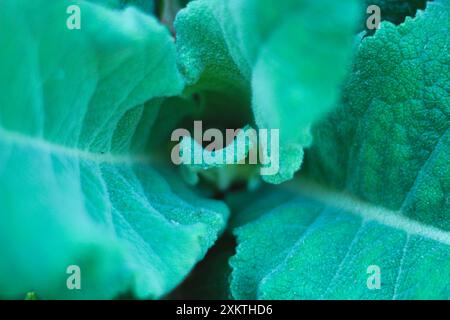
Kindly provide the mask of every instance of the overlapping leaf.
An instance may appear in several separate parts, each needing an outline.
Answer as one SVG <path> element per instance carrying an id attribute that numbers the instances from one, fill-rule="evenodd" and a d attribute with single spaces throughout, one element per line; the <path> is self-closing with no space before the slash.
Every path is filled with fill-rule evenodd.
<path id="1" fill-rule="evenodd" d="M 237 253 L 231 260 L 232 271 L 231 291 L 234 298 L 241 299 L 450 299 L 450 233 L 406 219 L 393 212 L 361 202 L 344 193 L 337 194 L 307 185 L 301 180 L 301 185 L 294 186 L 294 190 L 271 190 L 274 195 L 288 199 L 277 205 L 265 204 L 265 213 L 255 220 L 237 229 L 236 233 L 238 242 Z M 370 278 L 373 266 L 379 268 L 381 285 L 378 289 L 374 288 Z M 251 206 L 240 214 L 251 215 L 260 210 L 258 201 L 255 207 Z"/>
<path id="2" fill-rule="evenodd" d="M 233 268 L 231 290 L 234 298 L 296 299 L 450 299 L 450 253 L 449 164 L 449 125 L 450 121 L 448 33 L 450 4 L 448 0 L 430 2 L 425 12 L 419 11 L 414 19 L 407 18 L 405 23 L 398 26 L 385 22 L 374 36 L 363 39 L 359 47 L 352 74 L 346 85 L 342 105 L 325 120 L 317 124 L 314 130 L 314 145 L 307 155 L 307 164 L 304 174 L 317 183 L 311 184 L 302 179 L 288 190 L 272 191 L 273 195 L 257 202 L 242 212 L 233 224 L 242 226 L 236 230 L 238 244 L 236 256 L 230 261 Z M 381 288 L 373 290 L 367 284 L 369 266 L 380 267 Z"/>
<path id="3" fill-rule="evenodd" d="M 227 216 L 227 208 L 217 201 L 203 200 L 179 183 L 176 177 L 160 169 L 147 147 L 153 137 L 149 134 L 163 97 L 179 94 L 185 85 L 176 67 L 175 47 L 169 32 L 152 18 L 133 9 L 119 11 L 83 1 L 71 1 L 82 9 L 81 30 L 69 30 L 66 26 L 66 1 L 8 1 L 0 2 L 0 67 L 0 193 L 0 285 L 2 297 L 17 298 L 24 297 L 26 292 L 33 291 L 41 298 L 111 298 L 128 289 L 138 297 L 161 297 L 177 285 L 203 256 L 224 226 Z M 81 267 L 81 290 L 68 290 L 66 269 L 70 264 Z"/>
<path id="4" fill-rule="evenodd" d="M 353 35 L 358 19 L 358 10 L 357 1 L 318 1 L 300 0 L 281 1 L 266 0 L 262 1 L 251 0 L 211 1 L 201 0 L 192 2 L 178 14 L 175 24 L 181 67 L 193 91 L 210 91 L 227 92 L 231 103 L 239 96 L 246 103 L 250 94 L 251 96 L 254 119 L 259 128 L 270 129 L 280 129 L 280 171 L 277 175 L 263 177 L 267 182 L 278 183 L 291 179 L 293 175 L 300 167 L 303 155 L 303 148 L 311 144 L 310 126 L 333 107 L 339 95 L 339 88 L 344 76 L 350 59 Z"/>
<path id="5" fill-rule="evenodd" d="M 308 154 L 307 171 L 309 175 L 336 189 L 349 191 L 364 200 L 394 210 L 400 210 L 407 216 L 444 229 L 450 230 L 450 208 L 447 200 L 450 194 L 449 138 L 450 112 L 450 57 L 448 53 L 450 18 L 450 4 L 448 0 L 429 2 L 427 11 L 419 11 L 415 19 L 408 18 L 404 24 L 397 26 L 387 23 L 372 37 L 364 39 L 355 60 L 354 69 L 345 89 L 342 105 L 329 117 L 314 128 L 314 145 Z"/>

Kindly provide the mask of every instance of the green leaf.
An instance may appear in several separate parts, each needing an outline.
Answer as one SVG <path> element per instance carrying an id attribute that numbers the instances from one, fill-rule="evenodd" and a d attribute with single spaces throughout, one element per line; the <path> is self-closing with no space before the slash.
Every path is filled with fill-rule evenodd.
<path id="1" fill-rule="evenodd" d="M 38 300 L 38 298 L 35 292 L 28 292 L 25 297 L 25 300 Z"/>
<path id="2" fill-rule="evenodd" d="M 155 8 L 154 0 L 122 0 L 120 1 L 121 7 L 130 6 L 134 6 L 146 13 L 153 13 Z"/>
<path id="3" fill-rule="evenodd" d="M 450 130 L 449 71 L 450 59 L 447 53 L 450 1 L 441 0 L 429 3 L 426 11 L 419 11 L 414 19 L 408 18 L 399 27 L 387 22 L 371 37 L 364 38 L 359 45 L 352 73 L 346 84 L 341 106 L 313 129 L 314 145 L 307 153 L 307 161 L 303 175 L 316 182 L 310 183 L 302 178 L 287 190 L 267 191 L 270 195 L 249 206 L 233 219 L 232 225 L 237 226 L 237 254 L 231 259 L 232 271 L 231 292 L 236 299 L 450 299 L 450 208 L 448 203 L 450 188 Z M 366 285 L 369 278 L 368 269 L 372 265 L 379 266 L 381 273 L 381 289 L 371 289 Z M 243 207 L 238 200 L 231 207 Z"/>
<path id="4" fill-rule="evenodd" d="M 153 0 L 87 0 L 93 3 L 108 6 L 108 7 L 117 9 L 126 7 L 127 6 L 134 6 L 147 13 L 153 13 L 155 5 Z"/>
<path id="5" fill-rule="evenodd" d="M 311 144 L 310 126 L 333 107 L 339 95 L 339 87 L 345 75 L 350 60 L 354 30 L 359 18 L 357 1 L 334 1 L 292 0 L 288 1 L 260 0 L 209 1 L 201 0 L 189 3 L 186 10 L 180 11 L 175 22 L 180 60 L 180 66 L 192 91 L 227 92 L 229 97 L 240 97 L 245 106 L 250 95 L 255 122 L 259 128 L 270 129 L 280 129 L 280 171 L 277 175 L 263 177 L 267 182 L 280 183 L 290 179 L 299 168 L 303 157 L 303 148 Z"/>
<path id="6" fill-rule="evenodd" d="M 176 286 L 205 254 L 225 225 L 229 210 L 220 202 L 202 199 L 179 182 L 177 177 L 161 167 L 148 148 L 152 139 L 150 131 L 163 97 L 179 94 L 185 86 L 176 66 L 175 46 L 169 32 L 153 18 L 132 8 L 121 11 L 82 1 L 70 2 L 80 6 L 82 14 L 81 30 L 66 29 L 66 2 L 7 0 L 0 3 L 0 37 L 2 44 L 0 55 L 0 185 L 0 285 L 2 297 L 13 298 L 21 297 L 33 290 L 41 299 L 82 298 L 111 298 L 130 289 L 137 298 L 159 298 Z M 78 265 L 81 270 L 81 290 L 67 290 L 68 265 Z"/>
<path id="7" fill-rule="evenodd" d="M 238 245 L 236 254 L 231 260 L 232 271 L 231 291 L 234 299 L 450 299 L 450 285 L 447 281 L 450 277 L 450 233 L 406 219 L 391 211 L 362 202 L 346 194 L 330 192 L 320 187 L 311 186 L 302 181 L 290 190 L 272 191 L 273 194 L 289 199 L 276 206 L 266 207 L 266 214 L 236 230 Z M 369 289 L 367 282 L 371 274 L 367 272 L 368 268 L 375 265 L 380 268 L 381 289 Z M 251 206 L 246 213 L 254 212 Z"/>
<path id="8" fill-rule="evenodd" d="M 385 22 L 374 36 L 362 40 L 356 57 L 352 74 L 345 88 L 341 106 L 326 119 L 314 127 L 314 145 L 308 153 L 306 172 L 315 179 L 335 189 L 348 191 L 365 201 L 386 207 L 391 210 L 400 210 L 404 215 L 446 230 L 450 230 L 450 208 L 447 200 L 450 195 L 450 167 L 448 161 L 450 153 L 450 75 L 450 57 L 447 53 L 450 6 L 449 0 L 429 2 L 426 12 L 419 11 L 415 19 L 408 18 L 400 27 Z"/>
<path id="9" fill-rule="evenodd" d="M 180 300 L 184 299 L 191 300 L 230 300 L 229 284 L 229 280 L 231 269 L 228 263 L 229 258 L 234 254 L 234 237 L 226 232 L 208 252 L 204 260 L 199 263 L 188 278 L 167 298 L 171 299 Z"/>
<path id="10" fill-rule="evenodd" d="M 376 5 L 380 7 L 381 13 L 381 21 L 389 21 L 395 24 L 399 24 L 404 22 L 406 17 L 414 17 L 417 10 L 426 8 L 427 0 L 410 0 L 406 1 L 402 0 L 364 0 L 365 5 L 364 10 L 367 18 L 370 15 L 366 13 L 367 6 Z"/>

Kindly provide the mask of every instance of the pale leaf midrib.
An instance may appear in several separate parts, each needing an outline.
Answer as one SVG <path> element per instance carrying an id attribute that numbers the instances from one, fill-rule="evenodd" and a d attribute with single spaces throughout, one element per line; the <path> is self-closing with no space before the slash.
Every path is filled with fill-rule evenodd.
<path id="1" fill-rule="evenodd" d="M 100 164 L 114 164 L 118 165 L 121 164 L 125 165 L 148 164 L 151 162 L 151 158 L 147 155 L 123 155 L 108 153 L 97 153 L 86 150 L 82 150 L 53 143 L 43 139 L 8 130 L 0 127 L 0 139 L 12 144 L 31 148 L 52 154 L 59 155 L 69 158 L 83 160 Z"/>
<path id="2" fill-rule="evenodd" d="M 347 193 L 330 190 L 318 184 L 303 180 L 299 180 L 301 181 L 290 184 L 287 188 L 292 191 L 297 192 L 301 195 L 314 200 L 326 205 L 342 209 L 349 213 L 368 221 L 374 221 L 381 224 L 404 232 L 409 235 L 416 235 L 448 245 L 450 245 L 450 232 L 442 230 L 436 227 L 426 225 L 403 216 L 401 211 L 394 211 L 365 202 Z"/>

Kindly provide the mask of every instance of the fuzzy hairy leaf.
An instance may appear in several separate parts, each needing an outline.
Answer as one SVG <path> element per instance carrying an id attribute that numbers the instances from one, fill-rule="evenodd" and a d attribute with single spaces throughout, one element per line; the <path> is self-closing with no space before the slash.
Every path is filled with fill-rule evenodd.
<path id="1" fill-rule="evenodd" d="M 393 212 L 361 202 L 347 194 L 328 192 L 300 181 L 302 185 L 294 185 L 294 190 L 271 190 L 274 195 L 285 198 L 281 204 L 265 206 L 265 213 L 258 218 L 236 230 L 238 245 L 236 254 L 231 260 L 232 271 L 231 290 L 234 299 L 450 299 L 450 233 L 406 219 Z M 376 266 L 380 268 L 381 286 L 379 290 L 370 290 L 367 285 L 369 266 Z M 252 215 L 259 210 L 257 201 L 256 208 L 251 206 L 241 214 Z"/>
<path id="2" fill-rule="evenodd" d="M 314 145 L 308 152 L 304 175 L 316 182 L 311 184 L 302 178 L 288 190 L 277 191 L 243 210 L 231 225 L 237 225 L 237 254 L 231 259 L 232 271 L 231 291 L 234 298 L 297 299 L 450 299 L 450 209 L 448 201 L 450 189 L 450 139 L 449 126 L 450 122 L 448 32 L 449 26 L 450 0 L 429 2 L 426 11 L 419 11 L 414 19 L 408 18 L 399 27 L 385 22 L 374 36 L 363 39 L 359 46 L 352 73 L 346 84 L 341 106 L 314 128 Z M 381 289 L 371 291 L 366 284 L 368 277 L 367 268 L 372 265 L 379 266 L 381 273 Z"/>
<path id="3" fill-rule="evenodd" d="M 82 1 L 74 1 L 82 10 L 82 30 L 67 30 L 66 25 L 66 1 L 8 1 L 0 2 L 0 69 L 0 192 L 0 285 L 2 297 L 19 298 L 32 291 L 42 298 L 112 298 L 128 289 L 137 297 L 157 298 L 167 293 L 180 282 L 213 243 L 224 226 L 228 213 L 227 208 L 219 202 L 202 199 L 182 185 L 176 177 L 162 169 L 147 147 L 152 137 L 149 133 L 163 97 L 179 94 L 185 85 L 176 67 L 175 46 L 169 32 L 154 19 L 131 8 L 121 11 Z M 66 286 L 68 265 L 78 265 L 81 270 L 81 290 L 68 290 Z"/>
<path id="4" fill-rule="evenodd" d="M 375 36 L 363 39 L 356 57 L 352 74 L 346 86 L 341 107 L 314 128 L 314 145 L 308 154 L 307 173 L 314 178 L 338 190 L 346 190 L 366 201 L 394 210 L 400 210 L 409 217 L 450 231 L 450 208 L 447 200 L 450 195 L 450 131 L 450 58 L 448 54 L 450 18 L 450 2 L 446 0 L 429 2 L 427 11 L 419 11 L 415 19 L 407 19 L 404 24 L 397 26 L 385 22 Z"/>
<path id="5" fill-rule="evenodd" d="M 211 0 L 200 0 L 189 3 L 187 9 L 180 11 L 175 22 L 181 68 L 194 92 L 203 90 L 225 92 L 234 97 L 241 96 L 244 101 L 251 95 L 253 113 L 256 124 L 259 128 L 280 130 L 280 172 L 273 176 L 263 176 L 265 180 L 272 183 L 279 183 L 291 179 L 293 175 L 300 167 L 303 156 L 303 148 L 311 144 L 310 126 L 333 107 L 339 95 L 339 87 L 345 75 L 350 58 L 354 31 L 358 21 L 358 9 L 357 1 L 334 1 L 292 0 L 286 1 L 262 0 L 233 0 L 229 1 Z"/>

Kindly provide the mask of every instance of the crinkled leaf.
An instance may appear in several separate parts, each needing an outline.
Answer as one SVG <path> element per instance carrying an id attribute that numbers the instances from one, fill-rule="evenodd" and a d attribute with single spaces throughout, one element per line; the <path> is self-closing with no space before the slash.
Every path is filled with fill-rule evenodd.
<path id="1" fill-rule="evenodd" d="M 446 0 L 429 2 L 427 11 L 419 11 L 415 19 L 409 19 L 398 27 L 386 22 L 374 36 L 364 39 L 361 44 L 354 65 L 354 69 L 345 89 L 342 104 L 332 115 L 314 128 L 314 145 L 308 154 L 307 171 L 309 175 L 336 189 L 346 190 L 364 200 L 394 210 L 401 210 L 404 215 L 450 231 L 450 208 L 447 200 L 450 195 L 450 137 L 450 57 L 448 53 L 450 18 L 450 2 Z"/>
<path id="2" fill-rule="evenodd" d="M 19 298 L 32 291 L 42 298 L 110 298 L 130 288 L 137 297 L 160 297 L 176 286 L 203 256 L 224 226 L 228 212 L 223 204 L 198 197 L 179 182 L 178 178 L 159 168 L 148 149 L 151 128 L 163 97 L 179 94 L 183 90 L 184 83 L 176 68 L 175 46 L 169 32 L 154 19 L 131 8 L 120 11 L 82 1 L 70 2 L 80 6 L 82 14 L 81 30 L 67 30 L 66 25 L 66 1 L 8 1 L 0 2 L 0 67 L 0 184 L 0 285 L 2 297 Z M 70 265 L 78 265 L 81 270 L 81 290 L 68 290 L 66 269 Z"/>
<path id="3" fill-rule="evenodd" d="M 344 77 L 351 54 L 353 33 L 358 21 L 358 8 L 357 1 L 334 1 L 292 0 L 286 1 L 262 0 L 250 0 L 212 1 L 198 0 L 190 3 L 187 8 L 179 13 L 175 22 L 180 60 L 180 65 L 192 90 L 226 91 L 232 97 L 242 96 L 245 102 L 251 91 L 253 114 L 258 127 L 266 129 L 280 129 L 280 172 L 276 175 L 263 177 L 267 182 L 278 183 L 290 179 L 301 165 L 304 147 L 309 146 L 311 142 L 310 126 L 315 122 L 334 105 L 338 97 L 340 84 Z"/>
<path id="4" fill-rule="evenodd" d="M 238 245 L 236 256 L 230 261 L 233 268 L 231 287 L 232 295 L 237 298 L 292 299 L 450 299 L 450 210 L 448 205 L 450 173 L 449 168 L 450 144 L 449 125 L 450 121 L 448 36 L 450 0 L 429 2 L 426 12 L 419 11 L 414 19 L 408 18 L 404 24 L 397 26 L 385 22 L 374 36 L 363 39 L 359 47 L 352 73 L 346 85 L 342 105 L 325 120 L 317 124 L 314 130 L 314 146 L 307 154 L 307 164 L 304 174 L 316 182 L 310 185 L 302 179 L 289 190 L 276 192 L 243 210 L 232 225 L 242 225 L 236 231 Z M 381 273 L 381 289 L 371 291 L 366 284 L 371 274 L 366 271 L 370 265 L 379 266 Z"/>
<path id="5" fill-rule="evenodd" d="M 234 298 L 241 299 L 450 299 L 450 233 L 406 219 L 391 211 L 360 202 L 348 195 L 333 193 L 307 186 L 301 180 L 302 186 L 296 185 L 293 191 L 284 190 L 280 191 L 272 190 L 273 194 L 288 199 L 277 205 L 265 207 L 265 214 L 236 230 L 238 245 L 236 254 L 231 260 L 232 271 L 231 291 Z M 372 273 L 367 271 L 370 266 L 379 266 L 381 285 L 380 289 L 370 290 L 367 283 Z M 250 214 L 260 209 L 251 207 L 243 214 Z"/>

